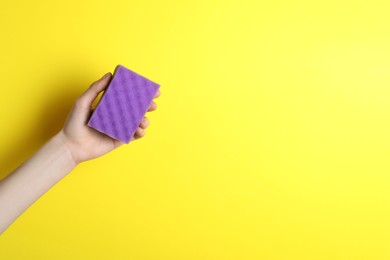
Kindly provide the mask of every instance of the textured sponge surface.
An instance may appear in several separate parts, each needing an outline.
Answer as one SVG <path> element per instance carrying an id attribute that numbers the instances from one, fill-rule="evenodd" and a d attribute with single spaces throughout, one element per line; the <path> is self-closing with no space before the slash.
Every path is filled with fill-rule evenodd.
<path id="1" fill-rule="evenodd" d="M 117 65 L 112 80 L 102 96 L 91 117 L 87 125 L 115 139 L 119 140 L 125 143 L 129 143 L 132 137 L 135 133 L 138 127 L 152 102 L 155 95 L 159 89 L 160 85 L 132 71 L 121 65 Z"/>

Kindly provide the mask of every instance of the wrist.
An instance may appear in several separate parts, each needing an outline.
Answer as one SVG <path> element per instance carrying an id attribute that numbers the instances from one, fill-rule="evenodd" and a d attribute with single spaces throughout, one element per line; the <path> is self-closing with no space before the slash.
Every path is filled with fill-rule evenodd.
<path id="1" fill-rule="evenodd" d="M 66 140 L 66 138 L 62 130 L 61 129 L 52 139 L 52 141 L 56 143 L 58 146 L 63 152 L 63 154 L 66 160 L 69 164 L 71 166 L 74 168 L 75 167 L 79 164 L 78 159 L 77 161 L 69 145 Z"/>

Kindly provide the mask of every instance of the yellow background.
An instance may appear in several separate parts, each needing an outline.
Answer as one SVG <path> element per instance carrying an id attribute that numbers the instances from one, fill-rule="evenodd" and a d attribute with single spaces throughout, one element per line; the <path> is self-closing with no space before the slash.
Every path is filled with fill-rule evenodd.
<path id="1" fill-rule="evenodd" d="M 92 82 L 120 63 L 162 85 L 157 111 L 149 115 L 151 123 L 146 136 L 103 157 L 80 165 L 24 213 L 0 238 L 0 259 L 181 259 L 240 259 L 286 259 L 313 260 L 362 259 L 379 260 L 390 259 L 390 6 L 389 1 L 240 1 L 218 0 L 178 1 L 2 1 L 0 12 L 1 39 L 0 46 L 1 91 L 0 102 L 0 159 L 2 178 L 60 129 L 73 102 Z"/>

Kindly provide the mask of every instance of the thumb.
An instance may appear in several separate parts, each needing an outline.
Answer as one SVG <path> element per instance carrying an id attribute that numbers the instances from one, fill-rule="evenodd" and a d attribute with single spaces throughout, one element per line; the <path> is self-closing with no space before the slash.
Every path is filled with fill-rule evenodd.
<path id="1" fill-rule="evenodd" d="M 105 90 L 108 86 L 111 80 L 112 76 L 110 72 L 106 74 L 100 79 L 91 84 L 91 86 L 80 96 L 76 102 L 76 104 L 78 107 L 89 111 L 92 103 L 101 91 Z"/>

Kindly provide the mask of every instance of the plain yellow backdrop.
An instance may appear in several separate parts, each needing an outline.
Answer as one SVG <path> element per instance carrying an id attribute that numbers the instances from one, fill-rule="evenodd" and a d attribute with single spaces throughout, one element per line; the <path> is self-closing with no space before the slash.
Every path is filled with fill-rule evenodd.
<path id="1" fill-rule="evenodd" d="M 120 63 L 162 85 L 157 111 L 149 115 L 151 124 L 145 137 L 96 160 L 83 163 L 26 211 L 0 238 L 0 259 L 81 259 L 190 260 L 194 259 L 227 260 L 287 260 L 390 259 L 390 1 L 286 1 L 247 1 L 211 0 L 185 1 L 46 1 L 2 1 L 0 11 L 1 40 L 0 45 L 1 92 L 0 99 L 0 177 L 4 177 L 60 129 L 73 102 L 92 82 Z"/>

